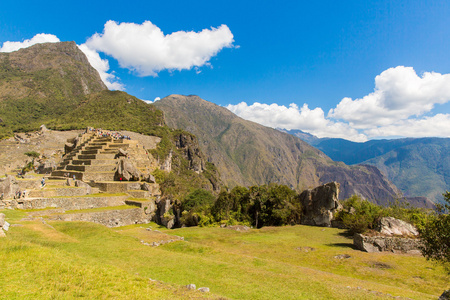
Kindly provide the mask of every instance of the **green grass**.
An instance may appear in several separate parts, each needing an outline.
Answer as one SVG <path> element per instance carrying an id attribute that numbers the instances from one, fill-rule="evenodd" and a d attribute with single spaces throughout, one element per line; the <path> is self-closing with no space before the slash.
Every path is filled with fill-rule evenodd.
<path id="1" fill-rule="evenodd" d="M 146 225 L 133 225 L 112 229 L 95 224 L 82 222 L 48 222 L 48 226 L 40 221 L 18 221 L 24 212 L 4 210 L 9 222 L 23 225 L 19 227 L 12 227 L 0 244 L 0 260 L 2 293 L 0 298 L 74 298 L 80 296 L 87 298 L 156 299 L 183 298 L 202 296 L 217 296 L 236 299 L 369 299 L 392 298 L 387 294 L 415 299 L 436 299 L 448 286 L 448 278 L 441 267 L 426 261 L 423 257 L 388 253 L 366 253 L 353 249 L 351 240 L 339 229 L 302 226 L 282 227 L 267 227 L 247 232 L 237 232 L 229 229 L 196 227 L 168 230 L 154 224 Z M 141 240 L 149 242 L 169 238 L 173 235 L 183 236 L 185 240 L 154 247 L 142 245 Z M 189 293 L 181 287 L 190 283 L 211 288 L 211 294 Z M 347 259 L 334 258 L 341 253 L 352 256 Z M 165 283 L 159 286 L 147 279 L 156 279 Z M 309 252 L 307 247 L 316 249 Z"/>

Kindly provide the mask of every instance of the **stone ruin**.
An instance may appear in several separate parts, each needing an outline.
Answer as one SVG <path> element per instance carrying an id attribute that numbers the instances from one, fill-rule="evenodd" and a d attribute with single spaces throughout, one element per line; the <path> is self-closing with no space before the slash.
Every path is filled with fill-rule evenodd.
<path id="1" fill-rule="evenodd" d="M 413 225 L 398 219 L 390 217 L 384 217 L 379 221 L 379 225 L 375 232 L 369 235 L 357 234 L 354 235 L 354 244 L 356 248 L 362 251 L 373 253 L 376 252 L 383 252 L 387 251 L 397 253 L 415 254 L 420 255 L 421 240 L 418 237 L 419 234 L 417 230 Z"/>
<path id="2" fill-rule="evenodd" d="M 0 208 L 39 209 L 54 208 L 43 212 L 33 212 L 29 213 L 41 216 L 47 213 L 47 217 L 52 220 L 85 221 L 91 221 L 111 227 L 140 223 L 147 223 L 154 219 L 161 193 L 159 187 L 151 173 L 158 167 L 158 163 L 138 141 L 111 134 L 101 134 L 97 131 L 88 129 L 85 133 L 66 141 L 64 148 L 65 153 L 61 162 L 58 167 L 45 177 L 45 186 L 41 186 L 41 178 L 33 180 L 23 180 L 10 176 L 0 179 L 0 191 L 3 197 L 0 201 Z M 105 210 L 79 213 L 73 212 L 65 214 L 66 210 L 87 210 L 104 206 Z M 26 196 L 17 197 L 17 191 L 27 189 Z M 129 209 L 122 209 L 124 205 L 128 205 Z M 116 206 L 122 206 L 119 210 Z"/>

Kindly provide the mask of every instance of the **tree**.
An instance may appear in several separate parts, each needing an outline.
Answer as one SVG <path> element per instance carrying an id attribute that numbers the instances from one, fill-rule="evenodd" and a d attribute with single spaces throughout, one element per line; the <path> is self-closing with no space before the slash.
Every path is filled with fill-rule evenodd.
<path id="1" fill-rule="evenodd" d="M 423 226 L 419 226 L 420 235 L 423 242 L 422 253 L 427 259 L 436 261 L 442 263 L 448 272 L 450 273 L 450 200 L 450 192 L 447 191 L 444 195 L 445 203 L 437 205 L 437 213 L 433 215 L 425 222 Z"/>

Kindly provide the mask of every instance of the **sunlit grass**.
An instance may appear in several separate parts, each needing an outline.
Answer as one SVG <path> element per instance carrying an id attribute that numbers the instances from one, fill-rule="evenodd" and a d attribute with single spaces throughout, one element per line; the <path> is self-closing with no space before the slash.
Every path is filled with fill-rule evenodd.
<path id="1" fill-rule="evenodd" d="M 9 298 L 74 298 L 82 295 L 87 298 L 154 299 L 164 299 L 215 296 L 237 299 L 377 299 L 397 296 L 415 299 L 436 299 L 448 286 L 448 280 L 442 268 L 426 261 L 423 257 L 388 253 L 376 254 L 366 253 L 353 249 L 351 239 L 345 236 L 345 231 L 337 229 L 303 226 L 281 227 L 266 227 L 246 232 L 239 232 L 224 228 L 200 228 L 196 227 L 168 230 L 153 223 L 127 226 L 112 229 L 96 224 L 81 222 L 65 222 L 19 221 L 24 212 L 7 211 L 7 219 L 23 226 L 11 228 L 6 239 L 0 240 L 0 268 L 14 274 L 8 277 L 1 271 L 0 281 L 7 286 L 5 295 Z M 191 293 L 181 287 L 190 283 L 211 288 L 211 294 Z M 186 241 L 177 241 L 157 247 L 147 246 L 141 243 L 173 239 L 174 235 L 184 237 Z M 26 289 L 20 286 L 23 278 L 24 282 L 32 281 Z M 147 278 L 159 280 L 165 284 L 156 285 Z M 335 258 L 341 254 L 348 254 L 350 258 Z"/>

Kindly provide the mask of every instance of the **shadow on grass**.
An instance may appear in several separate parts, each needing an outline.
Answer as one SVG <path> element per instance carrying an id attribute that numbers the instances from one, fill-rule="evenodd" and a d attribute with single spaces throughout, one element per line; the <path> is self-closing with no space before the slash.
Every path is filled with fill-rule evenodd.
<path id="1" fill-rule="evenodd" d="M 348 230 L 341 232 L 338 233 L 339 236 L 345 237 L 351 239 L 353 239 L 354 234 L 352 233 Z"/>
<path id="2" fill-rule="evenodd" d="M 350 248 L 354 250 L 358 250 L 355 245 L 352 244 L 354 243 L 329 243 L 331 244 L 326 244 L 326 246 L 334 247 L 345 248 Z"/>

